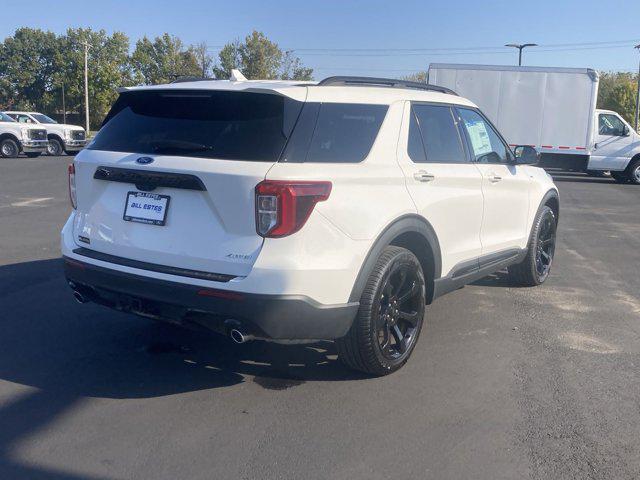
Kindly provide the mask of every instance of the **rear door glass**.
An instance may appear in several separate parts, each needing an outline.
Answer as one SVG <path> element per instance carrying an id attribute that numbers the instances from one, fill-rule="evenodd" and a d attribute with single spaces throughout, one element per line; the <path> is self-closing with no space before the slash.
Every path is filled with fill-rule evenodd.
<path id="1" fill-rule="evenodd" d="M 417 121 L 412 121 L 410 125 L 410 155 L 414 162 L 445 163 L 466 163 L 467 159 L 460 134 L 455 122 L 452 110 L 447 106 L 426 105 L 416 104 L 411 108 Z M 411 132 L 417 127 L 421 134 L 427 159 L 422 158 L 421 150 L 411 143 L 416 143 L 417 132 Z"/>

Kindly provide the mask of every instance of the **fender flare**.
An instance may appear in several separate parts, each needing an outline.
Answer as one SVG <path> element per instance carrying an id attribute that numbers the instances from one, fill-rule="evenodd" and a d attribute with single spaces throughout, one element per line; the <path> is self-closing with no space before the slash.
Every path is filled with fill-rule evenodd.
<path id="1" fill-rule="evenodd" d="M 422 235 L 429 246 L 433 254 L 434 268 L 434 279 L 441 277 L 441 253 L 438 238 L 431 224 L 422 217 L 414 214 L 409 214 L 395 220 L 384 229 L 377 237 L 369 251 L 361 267 L 353 287 L 349 298 L 349 302 L 358 302 L 364 290 L 367 281 L 374 267 L 384 248 L 391 244 L 394 239 L 403 233 L 412 232 L 417 233 Z"/>
<path id="2" fill-rule="evenodd" d="M 556 189 L 551 189 L 546 192 L 539 204 L 539 206 L 536 212 L 536 216 L 534 216 L 534 220 L 538 214 L 542 208 L 542 207 L 546 205 L 551 198 L 555 198 L 558 204 L 558 208 L 556 214 L 556 224 L 560 223 L 559 222 L 560 214 L 560 206 L 559 195 Z"/>

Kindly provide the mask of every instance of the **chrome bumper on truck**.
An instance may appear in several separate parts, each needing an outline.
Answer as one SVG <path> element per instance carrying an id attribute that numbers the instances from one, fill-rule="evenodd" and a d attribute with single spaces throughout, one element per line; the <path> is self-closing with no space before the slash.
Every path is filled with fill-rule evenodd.
<path id="1" fill-rule="evenodd" d="M 86 146 L 87 142 L 87 140 L 72 140 L 66 139 L 68 140 L 64 140 L 64 147 L 66 151 L 77 151 L 81 150 Z"/>
<path id="2" fill-rule="evenodd" d="M 325 306 L 308 297 L 300 295 L 266 295 L 207 288 L 141 276 L 101 267 L 64 256 L 64 267 L 67 280 L 79 301 L 91 301 L 118 310 L 167 321 L 184 324 L 194 323 L 219 333 L 228 335 L 233 330 L 239 330 L 252 337 L 274 341 L 317 340 L 332 340 L 346 335 L 356 315 L 359 306 L 357 302 L 345 304 Z"/>
<path id="3" fill-rule="evenodd" d="M 21 141 L 21 145 L 23 152 L 27 153 L 31 153 L 38 152 L 42 153 L 46 152 L 48 145 L 48 140 L 25 140 Z"/>

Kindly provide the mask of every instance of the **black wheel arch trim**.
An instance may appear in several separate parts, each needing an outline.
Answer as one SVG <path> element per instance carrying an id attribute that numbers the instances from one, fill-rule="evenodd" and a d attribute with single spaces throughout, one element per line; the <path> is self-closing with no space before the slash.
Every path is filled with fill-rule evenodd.
<path id="1" fill-rule="evenodd" d="M 383 249 L 391 244 L 395 238 L 402 234 L 411 232 L 420 234 L 424 237 L 432 252 L 434 265 L 434 279 L 424 279 L 428 282 L 440 277 L 441 273 L 441 253 L 438 239 L 434 229 L 428 221 L 419 215 L 414 214 L 410 214 L 401 217 L 395 220 L 386 227 L 378 236 L 369 251 L 361 267 L 353 287 L 349 298 L 349 302 L 358 302 L 364 290 L 367 281 Z"/>
<path id="2" fill-rule="evenodd" d="M 535 220 L 543 207 L 546 205 L 551 198 L 555 198 L 557 202 L 558 206 L 557 211 L 554 212 L 556 217 L 556 226 L 559 222 L 560 214 L 560 204 L 558 191 L 554 189 L 549 189 L 543 197 L 539 205 L 535 215 L 533 218 L 535 222 Z M 532 223 L 531 229 L 534 227 Z M 530 237 L 530 232 L 529 235 Z"/>

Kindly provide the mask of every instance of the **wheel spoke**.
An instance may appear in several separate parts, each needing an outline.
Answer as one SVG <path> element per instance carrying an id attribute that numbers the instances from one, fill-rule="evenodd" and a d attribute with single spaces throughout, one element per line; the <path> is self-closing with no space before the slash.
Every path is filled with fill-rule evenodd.
<path id="1" fill-rule="evenodd" d="M 417 311 L 411 312 L 409 312 L 399 311 L 399 317 L 404 320 L 411 324 L 411 326 L 415 326 L 417 324 L 418 320 L 418 315 L 419 315 Z"/>
<path id="2" fill-rule="evenodd" d="M 392 332 L 394 338 L 396 342 L 396 348 L 398 352 L 403 353 L 405 351 L 406 347 L 405 336 L 400 329 L 398 325 L 394 325 Z"/>
<path id="3" fill-rule="evenodd" d="M 402 304 L 408 300 L 412 299 L 416 295 L 421 291 L 420 287 L 418 283 L 419 282 L 414 281 L 412 284 L 411 288 L 409 290 L 398 297 L 398 304 Z"/>

